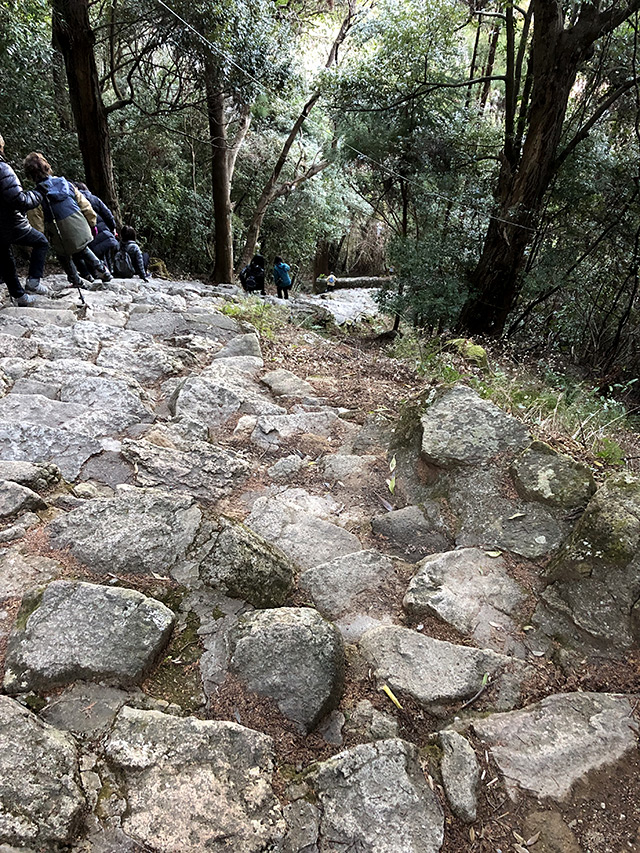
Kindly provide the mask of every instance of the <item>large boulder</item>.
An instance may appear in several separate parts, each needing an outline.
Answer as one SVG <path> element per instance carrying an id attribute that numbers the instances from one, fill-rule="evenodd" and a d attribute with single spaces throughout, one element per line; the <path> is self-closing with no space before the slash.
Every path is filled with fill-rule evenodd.
<path id="1" fill-rule="evenodd" d="M 199 571 L 201 579 L 209 586 L 222 590 L 231 597 L 242 599 L 258 607 L 276 607 L 284 604 L 293 587 L 294 566 L 290 559 L 278 548 L 265 540 L 248 527 L 227 519 L 221 518 L 211 524 L 211 529 L 206 547 L 199 557 Z"/>
<path id="2" fill-rule="evenodd" d="M 531 439 L 525 425 L 504 412 L 492 403 L 482 398 L 467 386 L 458 385 L 448 391 L 428 409 L 421 419 L 423 435 L 421 453 L 424 460 L 444 469 L 462 465 L 475 465 L 487 461 L 498 454 L 507 451 L 511 452 L 523 449 Z"/>
<path id="3" fill-rule="evenodd" d="M 574 784 L 593 770 L 614 765 L 628 753 L 637 750 L 638 725 L 633 716 L 633 707 L 628 698 L 619 695 L 590 693 L 568 693 L 548 696 L 540 702 L 518 711 L 496 714 L 473 722 L 473 728 L 489 750 L 504 776 L 508 792 L 515 800 L 519 789 L 541 798 L 549 798 L 560 801 L 567 799 Z"/>
<path id="4" fill-rule="evenodd" d="M 52 548 L 69 548 L 74 557 L 98 574 L 144 574 L 159 573 L 166 575 L 178 561 L 182 559 L 195 537 L 203 514 L 191 496 L 177 496 L 156 490 L 122 487 L 114 498 L 102 498 L 88 501 L 82 506 L 56 518 L 46 527 Z"/>
<path id="5" fill-rule="evenodd" d="M 67 844 L 71 842 L 79 826 L 85 806 L 78 770 L 78 754 L 73 739 L 43 722 L 18 703 L 6 696 L 0 696 L 0 843 L 14 844 L 20 848 L 30 845 L 39 850 L 55 850 L 59 844 Z"/>
<path id="6" fill-rule="evenodd" d="M 592 498 L 565 545 L 548 569 L 549 585 L 543 594 L 544 604 L 538 608 L 536 619 L 546 631 L 564 641 L 606 649 L 614 653 L 632 645 L 640 638 L 640 480 L 628 474 L 620 474 L 611 478 Z"/>
<path id="7" fill-rule="evenodd" d="M 107 679 L 126 686 L 140 681 L 150 668 L 168 641 L 174 622 L 174 615 L 165 605 L 134 590 L 109 587 L 75 581 L 53 581 L 43 592 L 25 597 L 7 649 L 4 689 L 10 693 L 43 690 L 80 679 Z"/>
<path id="8" fill-rule="evenodd" d="M 284 834 L 285 826 L 280 805 L 271 788 L 273 765 L 272 741 L 268 736 L 229 722 L 199 720 L 193 717 L 183 719 L 158 712 L 137 710 L 125 706 L 117 717 L 106 748 L 108 760 L 123 782 L 122 794 L 127 806 L 123 821 L 123 830 L 134 839 L 160 853 L 200 853 L 205 850 L 211 853 L 257 853 L 276 848 Z"/>
<path id="9" fill-rule="evenodd" d="M 487 650 L 458 645 L 428 637 L 410 629 L 394 626 L 385 626 L 369 630 L 360 638 L 359 649 L 373 669 L 377 682 L 388 685 L 393 691 L 405 692 L 434 713 L 440 713 L 444 704 L 469 698 L 479 691 L 489 676 L 494 680 L 498 679 L 501 670 L 509 668 L 513 663 L 512 659 Z"/>
<path id="10" fill-rule="evenodd" d="M 463 634 L 472 636 L 479 645 L 503 650 L 507 635 L 516 629 L 514 618 L 527 596 L 524 590 L 507 572 L 503 557 L 488 556 L 484 550 L 467 548 L 429 556 L 418 565 L 418 571 L 409 584 L 403 602 L 404 609 L 417 620 L 427 615 L 434 615 L 451 625 Z"/>
<path id="11" fill-rule="evenodd" d="M 584 506 L 596 490 L 596 485 L 592 474 L 587 465 L 577 462 L 567 455 L 556 452 L 548 445 L 540 441 L 536 441 L 514 460 L 510 468 L 510 472 L 519 493 L 525 500 L 538 501 L 567 509 L 579 506 Z"/>
<path id="12" fill-rule="evenodd" d="M 341 697 L 344 684 L 344 648 L 340 632 L 311 608 L 282 608 L 256 612 L 241 617 L 229 634 L 229 669 L 253 692 L 273 699 L 284 716 L 294 721 L 305 732 L 311 731 L 323 717 L 336 707 Z"/>
<path id="13" fill-rule="evenodd" d="M 273 395 L 277 397 L 294 398 L 299 398 L 312 397 L 316 394 L 314 388 L 307 382 L 300 378 L 290 371 L 283 368 L 281 368 L 267 372 L 261 377 L 261 381 L 270 389 Z"/>
<path id="14" fill-rule="evenodd" d="M 322 806 L 318 851 L 324 853 L 340 850 L 362 850 L 368 853 L 437 853 L 442 846 L 444 834 L 444 817 L 436 796 L 426 783 L 420 764 L 417 747 L 398 738 L 355 746 L 318 765 L 308 779 Z"/>

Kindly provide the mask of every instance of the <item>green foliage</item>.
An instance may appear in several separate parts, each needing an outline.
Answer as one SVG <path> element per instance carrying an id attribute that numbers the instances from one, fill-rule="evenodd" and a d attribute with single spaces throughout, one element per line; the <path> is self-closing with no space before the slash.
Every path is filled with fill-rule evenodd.
<path id="1" fill-rule="evenodd" d="M 274 339 L 278 330 L 285 326 L 288 321 L 288 314 L 286 309 L 265 302 L 257 296 L 251 296 L 241 299 L 237 302 L 226 302 L 218 309 L 223 313 L 237 320 L 246 322 L 254 326 L 260 337 L 268 339 Z"/>

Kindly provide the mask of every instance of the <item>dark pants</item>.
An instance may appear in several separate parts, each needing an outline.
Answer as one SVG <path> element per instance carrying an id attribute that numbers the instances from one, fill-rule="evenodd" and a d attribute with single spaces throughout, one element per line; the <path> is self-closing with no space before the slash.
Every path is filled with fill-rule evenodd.
<path id="1" fill-rule="evenodd" d="M 13 244 L 32 248 L 28 273 L 28 277 L 32 279 L 42 279 L 44 272 L 44 266 L 49 244 L 45 236 L 32 227 L 25 235 L 12 241 Z M 0 245 L 0 278 L 5 281 L 11 297 L 18 298 L 24 294 L 24 290 L 19 280 L 10 243 L 2 241 Z"/>
<path id="2" fill-rule="evenodd" d="M 92 274 L 100 273 L 104 272 L 105 264 L 87 247 L 69 257 L 65 255 L 58 255 L 59 262 L 66 274 L 69 281 L 73 284 L 77 286 L 81 281 L 76 264 L 83 270 L 87 270 Z"/>
<path id="3" fill-rule="evenodd" d="M 278 283 L 277 286 L 277 294 L 278 298 L 287 300 L 289 297 L 288 292 L 289 294 L 289 287 L 285 287 Z"/>

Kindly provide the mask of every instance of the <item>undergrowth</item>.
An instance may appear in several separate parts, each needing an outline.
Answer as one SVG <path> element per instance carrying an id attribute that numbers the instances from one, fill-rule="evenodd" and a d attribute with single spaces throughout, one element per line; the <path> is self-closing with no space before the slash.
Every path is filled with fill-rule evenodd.
<path id="1" fill-rule="evenodd" d="M 282 308 L 265 302 L 258 297 L 249 297 L 237 302 L 226 302 L 218 308 L 223 314 L 239 321 L 247 322 L 254 326 L 261 338 L 273 339 L 280 328 L 287 324 L 288 315 Z"/>
<path id="2" fill-rule="evenodd" d="M 389 352 L 391 356 L 412 361 L 418 371 L 434 383 L 447 386 L 463 382 L 507 412 L 520 418 L 539 436 L 566 436 L 579 444 L 595 459 L 606 465 L 621 466 L 625 463 L 625 454 L 617 439 L 621 430 L 637 431 L 637 420 L 624 404 L 610 396 L 603 395 L 587 383 L 541 364 L 524 367 L 513 364 L 503 355 L 497 356 L 489 352 L 489 366 L 482 368 L 465 360 L 451 343 L 441 337 L 422 338 L 410 332 L 395 341 Z"/>

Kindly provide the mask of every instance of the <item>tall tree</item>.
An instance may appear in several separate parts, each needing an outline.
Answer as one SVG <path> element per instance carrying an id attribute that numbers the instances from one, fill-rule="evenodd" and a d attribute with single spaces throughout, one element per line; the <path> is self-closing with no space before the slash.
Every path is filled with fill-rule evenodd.
<path id="1" fill-rule="evenodd" d="M 532 240 L 547 191 L 561 165 L 599 119 L 621 95 L 635 84 L 631 75 L 604 96 L 592 114 L 561 150 L 561 141 L 569 99 L 579 70 L 593 53 L 596 42 L 623 25 L 640 7 L 640 0 L 617 1 L 604 10 L 590 2 L 582 3 L 572 21 L 566 21 L 562 0 L 532 0 L 533 28 L 529 74 L 521 75 L 524 50 L 515 51 L 514 6 L 507 4 L 505 17 L 507 48 L 507 64 L 505 82 L 505 128 L 500 170 L 495 195 L 496 207 L 488 228 L 479 262 L 470 276 L 470 296 L 463 308 L 459 321 L 460 326 L 471 334 L 501 334 L 516 297 L 527 249 Z M 517 114 L 517 104 L 521 82 L 524 94 Z"/>
<path id="2" fill-rule="evenodd" d="M 114 181 L 107 113 L 102 97 L 94 50 L 95 36 L 89 21 L 88 0 L 52 0 L 52 30 L 54 47 L 63 54 L 66 69 L 71 106 L 78 136 L 78 142 L 84 165 L 86 182 L 94 193 L 103 199 L 119 219 L 119 207 Z"/>

